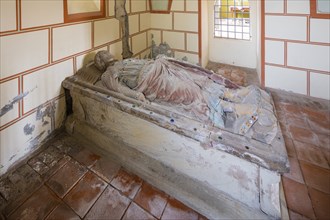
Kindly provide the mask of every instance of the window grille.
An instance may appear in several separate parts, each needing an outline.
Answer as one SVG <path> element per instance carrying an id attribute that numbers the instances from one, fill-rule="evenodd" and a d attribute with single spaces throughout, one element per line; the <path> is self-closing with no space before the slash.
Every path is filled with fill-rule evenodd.
<path id="1" fill-rule="evenodd" d="M 214 7 L 214 36 L 216 37 L 236 39 L 250 40 L 250 11 L 249 0 L 215 0 Z"/>

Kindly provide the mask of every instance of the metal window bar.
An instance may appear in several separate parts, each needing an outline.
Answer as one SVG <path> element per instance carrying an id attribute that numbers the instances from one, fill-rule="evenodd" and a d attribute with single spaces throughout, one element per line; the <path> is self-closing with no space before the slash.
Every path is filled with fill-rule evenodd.
<path id="1" fill-rule="evenodd" d="M 214 7 L 214 36 L 216 37 L 236 39 L 246 40 L 250 40 L 250 13 L 249 6 L 245 6 L 243 2 L 244 0 L 215 0 Z M 239 15 L 241 17 L 236 17 Z"/>

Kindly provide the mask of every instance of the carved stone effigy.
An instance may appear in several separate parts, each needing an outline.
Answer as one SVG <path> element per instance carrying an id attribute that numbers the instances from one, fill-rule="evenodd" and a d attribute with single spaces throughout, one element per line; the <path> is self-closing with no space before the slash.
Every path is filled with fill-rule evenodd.
<path id="1" fill-rule="evenodd" d="M 255 87 L 241 88 L 231 82 L 200 67 L 172 59 L 163 60 L 127 60 L 111 63 L 106 70 L 98 71 L 99 67 L 92 65 L 87 66 L 74 76 L 67 78 L 63 83 L 69 101 L 68 106 L 73 112 L 69 117 L 66 124 L 67 130 L 78 137 L 83 137 L 91 141 L 104 150 L 117 156 L 126 168 L 135 172 L 147 181 L 163 190 L 211 219 L 226 218 L 241 218 L 260 219 L 281 217 L 280 184 L 280 173 L 288 172 L 289 166 L 283 138 L 276 119 L 272 99 L 266 92 Z M 212 108 L 212 102 L 204 95 L 209 93 L 203 91 L 214 87 L 202 86 L 202 94 L 193 94 L 189 87 L 180 84 L 174 91 L 183 88 L 178 97 L 164 95 L 155 85 L 166 85 L 163 73 L 157 72 L 158 68 L 173 74 L 174 69 L 183 74 L 188 74 L 185 79 L 194 79 L 189 83 L 211 83 L 216 89 L 221 88 L 219 103 L 223 112 L 218 112 L 223 123 L 218 124 L 210 116 L 210 109 L 205 116 L 197 109 L 204 103 L 207 109 Z M 130 78 L 119 76 L 134 76 L 134 71 L 138 72 L 138 83 Z M 157 75 L 157 81 L 153 81 L 151 73 Z M 176 99 L 188 96 L 185 100 Z M 154 84 L 148 86 L 147 82 Z M 187 101 L 186 105 L 180 103 Z M 189 97 L 194 97 L 188 102 Z M 133 66 L 131 62 L 136 62 Z"/>

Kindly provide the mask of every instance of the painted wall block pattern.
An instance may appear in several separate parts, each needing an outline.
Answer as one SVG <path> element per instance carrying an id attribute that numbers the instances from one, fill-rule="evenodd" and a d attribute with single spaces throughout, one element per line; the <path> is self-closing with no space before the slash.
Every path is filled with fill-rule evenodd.
<path id="1" fill-rule="evenodd" d="M 16 16 L 17 16 L 16 9 L 16 0 L 11 0 L 3 1 L 4 0 L 0 1 L 0 20 L 6 22 L 0 22 L 0 32 L 4 32 L 16 30 L 17 25 Z"/>
<path id="2" fill-rule="evenodd" d="M 186 0 L 186 10 L 189 11 L 198 12 L 198 0 Z"/>
<path id="3" fill-rule="evenodd" d="M 92 23 L 83 23 L 82 24 L 72 25 L 65 26 L 53 29 L 53 61 L 59 60 L 90 49 L 92 48 Z"/>
<path id="4" fill-rule="evenodd" d="M 30 92 L 23 100 L 24 106 L 23 104 L 24 113 L 28 112 L 33 109 L 38 107 L 42 103 L 44 103 L 61 95 L 64 91 L 61 86 L 61 82 L 67 77 L 73 75 L 73 60 L 72 59 L 56 64 L 44 69 L 23 76 L 23 92 Z"/>
<path id="5" fill-rule="evenodd" d="M 265 2 L 265 12 L 268 13 L 284 13 L 284 0 L 269 0 Z"/>
<path id="6" fill-rule="evenodd" d="M 150 13 L 141 13 L 140 16 L 140 31 L 144 31 L 150 28 Z"/>
<path id="7" fill-rule="evenodd" d="M 165 42 L 169 44 L 172 49 L 177 49 L 184 50 L 185 48 L 185 38 L 184 33 L 180 32 L 174 32 L 164 31 L 163 34 L 163 42 Z"/>
<path id="8" fill-rule="evenodd" d="M 265 86 L 284 90 L 302 94 L 307 95 L 307 72 L 305 71 L 298 70 L 281 67 L 278 67 L 266 65 L 265 70 Z"/>
<path id="9" fill-rule="evenodd" d="M 110 52 L 116 59 L 121 60 L 122 58 L 122 42 L 120 41 L 115 43 L 110 45 Z"/>
<path id="10" fill-rule="evenodd" d="M 150 25 L 152 29 L 160 29 L 158 28 L 165 29 L 172 29 L 172 14 L 151 14 L 150 17 L 150 21 L 151 21 Z"/>
<path id="11" fill-rule="evenodd" d="M 188 53 L 177 51 L 175 51 L 175 58 L 180 59 L 187 58 L 189 62 L 196 64 L 199 63 L 199 58 L 197 54 Z"/>
<path id="12" fill-rule="evenodd" d="M 297 67 L 302 68 L 317 70 L 330 72 L 330 46 L 316 45 L 306 44 L 292 43 L 288 43 L 288 61 L 287 61 L 289 66 Z"/>
<path id="13" fill-rule="evenodd" d="M 172 1 L 172 5 L 171 10 L 174 11 L 184 11 L 185 5 L 185 4 L 184 0 L 174 0 L 176 1 Z"/>
<path id="14" fill-rule="evenodd" d="M 328 43 L 330 44 L 330 20 L 328 19 L 310 19 L 310 40 L 311 42 Z"/>
<path id="15" fill-rule="evenodd" d="M 295 40 L 306 41 L 307 39 L 307 19 L 306 17 L 294 16 L 280 16 L 266 15 L 265 20 L 265 36 L 271 38 L 287 39 L 291 40 Z"/>
<path id="16" fill-rule="evenodd" d="M 310 3 L 309 5 L 310 0 L 287 0 L 287 13 L 298 14 L 310 14 Z"/>
<path id="17" fill-rule="evenodd" d="M 198 52 L 198 34 L 193 34 L 187 33 L 187 50 L 190 51 L 194 52 Z"/>
<path id="18" fill-rule="evenodd" d="M 133 15 L 130 15 L 129 18 L 129 34 L 131 35 L 136 33 L 139 32 L 139 15 L 137 14 Z"/>
<path id="19" fill-rule="evenodd" d="M 312 96 L 321 98 L 330 100 L 330 75 L 324 74 L 320 74 L 315 72 L 311 72 L 310 75 L 310 95 Z"/>
<path id="20" fill-rule="evenodd" d="M 132 51 L 135 55 L 136 54 L 144 50 L 145 48 L 146 50 L 147 44 L 147 33 L 145 32 L 142 33 L 132 37 Z"/>
<path id="21" fill-rule="evenodd" d="M 146 9 L 147 1 L 145 0 L 131 0 L 131 11 L 132 13 L 137 12 L 146 11 Z"/>
<path id="22" fill-rule="evenodd" d="M 198 32 L 198 14 L 186 13 L 174 13 L 174 21 L 175 19 L 174 28 L 175 30 L 188 31 Z"/>
<path id="23" fill-rule="evenodd" d="M 49 48 L 49 30 L 41 30 L 39 31 L 33 31 L 24 33 L 5 36 L 0 37 L 0 79 L 1 79 L 23 72 L 43 65 L 48 64 Z"/>
<path id="24" fill-rule="evenodd" d="M 119 21 L 114 18 L 110 19 L 104 20 L 94 22 L 94 46 L 99 46 L 113 41 L 118 39 L 119 37 Z"/>
<path id="25" fill-rule="evenodd" d="M 21 26 L 23 29 L 28 28 L 48 25 L 55 24 L 63 23 L 64 22 L 63 13 L 63 2 L 61 1 L 47 0 L 40 1 L 30 0 L 21 0 L 21 22 L 22 20 Z"/>
<path id="26" fill-rule="evenodd" d="M 0 106 L 1 110 L 0 115 L 0 127 L 13 120 L 19 117 L 19 101 L 18 97 L 19 93 L 19 83 L 18 78 L 15 78 L 15 79 L 0 83 Z"/>
<path id="27" fill-rule="evenodd" d="M 284 42 L 282 41 L 278 41 L 266 40 L 265 43 L 265 62 L 267 63 L 271 63 L 275 64 L 284 65 Z"/>

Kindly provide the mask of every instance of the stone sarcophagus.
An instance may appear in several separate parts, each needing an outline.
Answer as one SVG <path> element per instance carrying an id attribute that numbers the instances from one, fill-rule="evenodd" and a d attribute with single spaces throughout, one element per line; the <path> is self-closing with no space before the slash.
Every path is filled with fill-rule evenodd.
<path id="1" fill-rule="evenodd" d="M 288 172 L 289 168 L 287 155 L 281 132 L 278 128 L 271 141 L 265 142 L 202 122 L 162 104 L 154 102 L 143 102 L 138 100 L 110 90 L 98 83 L 93 84 L 81 79 L 79 74 L 66 79 L 62 84 L 66 91 L 67 107 L 69 115 L 66 124 L 67 131 L 75 136 L 89 140 L 102 150 L 116 156 L 126 168 L 133 171 L 149 182 L 211 219 L 231 218 L 236 219 L 251 219 L 282 218 L 284 197 L 281 197 L 281 182 L 280 173 Z M 273 106 L 271 99 L 269 104 Z"/>

